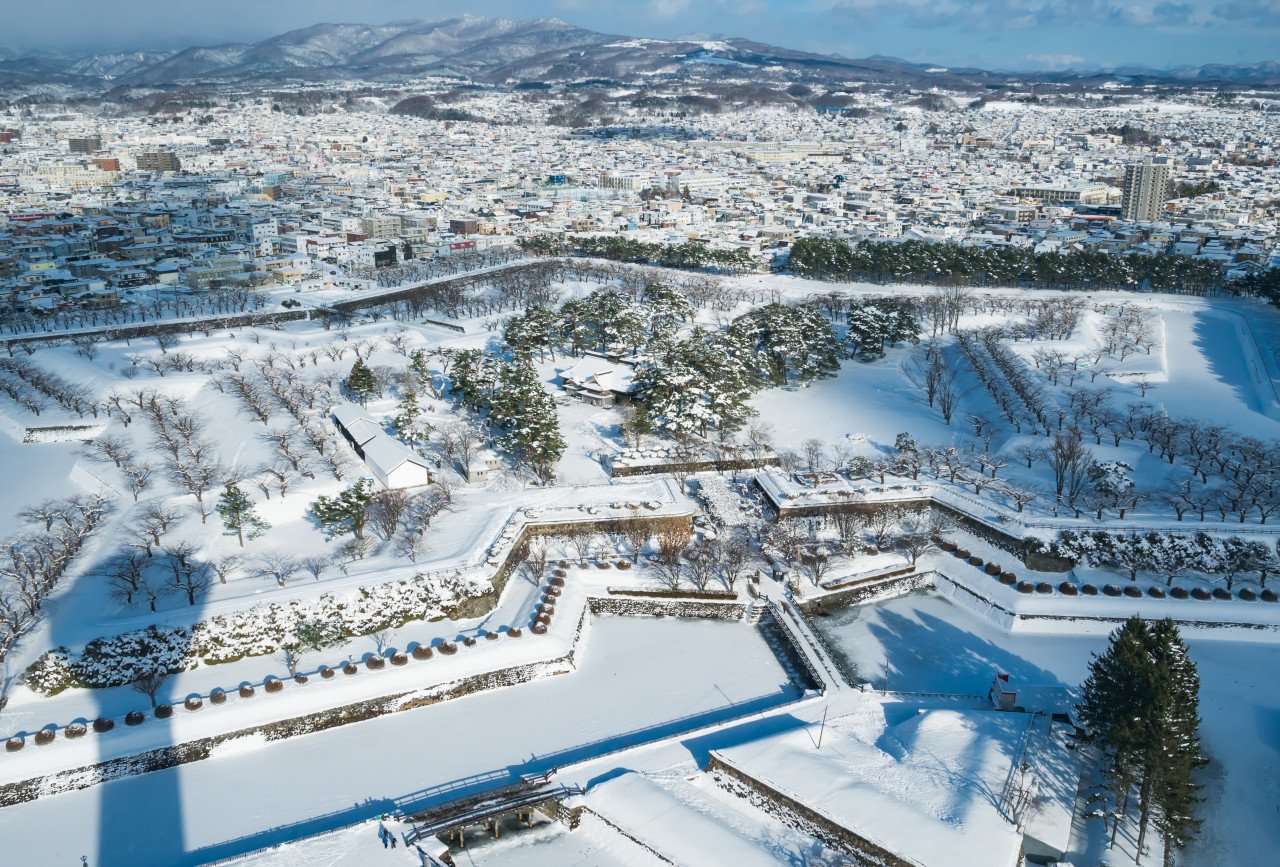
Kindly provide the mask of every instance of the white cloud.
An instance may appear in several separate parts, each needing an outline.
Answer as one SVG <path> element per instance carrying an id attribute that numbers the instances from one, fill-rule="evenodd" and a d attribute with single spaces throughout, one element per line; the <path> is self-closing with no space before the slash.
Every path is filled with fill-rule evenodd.
<path id="1" fill-rule="evenodd" d="M 649 0 L 647 6 L 651 13 L 662 18 L 673 18 L 687 13 L 691 5 L 691 0 Z"/>
<path id="2" fill-rule="evenodd" d="M 1025 59 L 1039 66 L 1052 69 L 1063 69 L 1080 66 L 1086 61 L 1083 57 L 1071 54 L 1030 54 L 1025 56 Z"/>
<path id="3" fill-rule="evenodd" d="M 865 21 L 872 17 L 903 18 L 921 27 L 961 24 L 971 28 L 987 30 L 1016 30 L 1057 25 L 1095 24 L 1149 28 L 1183 28 L 1248 25 L 1272 28 L 1280 26 L 1280 0 L 972 0 L 837 0 L 827 6 L 830 13 Z"/>

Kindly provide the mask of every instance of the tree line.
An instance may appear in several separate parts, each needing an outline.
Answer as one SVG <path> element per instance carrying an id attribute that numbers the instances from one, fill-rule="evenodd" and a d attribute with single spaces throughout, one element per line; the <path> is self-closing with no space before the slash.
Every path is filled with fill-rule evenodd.
<path id="1" fill-rule="evenodd" d="M 1042 289 L 1090 290 L 1109 289 L 1143 289 L 1201 294 L 1224 287 L 1223 267 L 1217 262 L 1170 254 L 1114 254 L 1098 251 L 1040 252 L 1018 247 L 964 246 L 958 244 L 915 241 L 864 241 L 853 243 L 830 237 L 808 237 L 797 240 L 790 249 L 789 269 L 799 275 L 813 279 L 977 286 L 1011 286 Z"/>
<path id="2" fill-rule="evenodd" d="M 542 235 L 520 241 L 523 250 L 539 255 L 591 257 L 686 270 L 701 270 L 708 269 L 737 274 L 754 270 L 757 262 L 747 250 L 739 248 L 728 249 L 711 247 L 692 241 L 676 244 L 651 243 L 614 235 L 604 236 L 581 236 Z"/>

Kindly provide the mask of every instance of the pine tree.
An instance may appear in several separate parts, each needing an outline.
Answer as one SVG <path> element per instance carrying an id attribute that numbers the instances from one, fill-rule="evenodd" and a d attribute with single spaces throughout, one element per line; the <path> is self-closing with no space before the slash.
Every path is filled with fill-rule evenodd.
<path id="1" fill-rule="evenodd" d="M 335 497 L 320 496 L 312 505 L 311 513 L 330 534 L 350 532 L 358 539 L 363 539 L 363 532 L 369 510 L 379 493 L 370 479 L 361 479 Z"/>
<path id="2" fill-rule="evenodd" d="M 1109 780 L 1116 808 L 1113 818 L 1112 843 L 1120 823 L 1127 811 L 1128 794 L 1135 781 L 1142 741 L 1138 723 L 1145 712 L 1145 690 L 1151 679 L 1147 654 L 1148 630 L 1145 621 L 1132 617 L 1112 633 L 1108 649 L 1090 664 L 1090 673 L 1083 686 L 1079 715 L 1087 730 L 1089 740 L 1101 748 L 1104 759 L 1104 770 Z"/>
<path id="3" fill-rule="evenodd" d="M 238 537 L 240 546 L 243 547 L 246 536 L 251 540 L 258 538 L 271 526 L 257 515 L 253 502 L 249 495 L 235 485 L 229 483 L 217 502 L 216 509 L 224 524 L 224 535 L 234 535 Z"/>
<path id="4" fill-rule="evenodd" d="M 285 644 L 285 654 L 291 677 L 295 677 L 304 651 L 320 652 L 342 644 L 344 640 L 344 634 L 340 623 L 317 619 L 309 619 L 299 623 L 294 630 L 293 640 Z"/>
<path id="5" fill-rule="evenodd" d="M 1175 624 L 1168 618 L 1155 623 L 1150 630 L 1151 652 L 1157 668 L 1163 673 L 1158 735 L 1151 747 L 1151 762 L 1155 775 L 1150 795 L 1155 826 L 1163 841 L 1165 866 L 1171 865 L 1174 852 L 1185 847 L 1198 833 L 1201 822 L 1194 814 L 1200 787 L 1194 780 L 1194 772 L 1207 763 L 1200 749 L 1198 704 L 1199 682 L 1198 673 Z"/>
<path id="6" fill-rule="evenodd" d="M 398 435 L 408 443 L 414 444 L 426 441 L 430 435 L 432 427 L 426 424 L 419 424 L 418 419 L 422 416 L 422 411 L 417 401 L 417 395 L 410 391 L 398 405 L 396 414 L 393 419 L 393 425 Z"/>
<path id="7" fill-rule="evenodd" d="M 372 371 L 361 359 L 357 358 L 352 367 L 346 382 L 346 387 L 357 399 L 363 405 L 377 390 L 376 380 Z"/>
<path id="8" fill-rule="evenodd" d="M 1112 634 L 1108 649 L 1090 664 L 1090 673 L 1083 686 L 1079 714 L 1089 733 L 1089 740 L 1101 748 L 1116 807 L 1111 837 L 1112 846 L 1136 785 L 1139 830 L 1135 863 L 1142 855 L 1149 826 L 1154 824 L 1164 841 L 1166 866 L 1172 863 L 1173 852 L 1184 847 L 1196 834 L 1201 823 L 1194 814 L 1199 788 L 1193 773 L 1206 762 L 1200 751 L 1198 704 L 1199 681 L 1196 669 L 1173 621 L 1165 620 L 1152 624 L 1133 616 Z"/>

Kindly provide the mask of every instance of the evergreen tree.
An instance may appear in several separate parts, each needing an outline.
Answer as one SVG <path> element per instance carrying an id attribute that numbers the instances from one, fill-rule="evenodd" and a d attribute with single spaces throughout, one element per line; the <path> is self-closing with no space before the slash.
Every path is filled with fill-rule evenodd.
<path id="1" fill-rule="evenodd" d="M 1143 695 L 1146 683 L 1150 681 L 1149 661 L 1146 653 L 1147 629 L 1145 621 L 1133 616 L 1112 633 L 1108 649 L 1090 664 L 1089 675 L 1083 685 L 1079 716 L 1087 731 L 1089 740 L 1103 750 L 1104 772 L 1109 782 L 1116 808 L 1113 818 L 1112 843 L 1122 817 L 1127 812 L 1128 794 L 1134 783 L 1141 743 L 1139 724 L 1146 700 Z"/>
<path id="2" fill-rule="evenodd" d="M 363 405 L 377 390 L 377 384 L 373 372 L 361 359 L 357 358 L 352 367 L 346 382 L 347 390 Z"/>
<path id="3" fill-rule="evenodd" d="M 1175 624 L 1169 618 L 1154 623 L 1150 630 L 1150 649 L 1156 667 L 1162 673 L 1158 722 L 1151 746 L 1149 763 L 1154 777 L 1150 792 L 1151 809 L 1155 826 L 1163 841 L 1165 866 L 1171 865 L 1173 853 L 1185 847 L 1197 834 L 1202 823 L 1195 814 L 1200 786 L 1194 780 L 1195 771 L 1207 764 L 1200 749 L 1198 704 L 1199 682 L 1198 673 Z"/>
<path id="4" fill-rule="evenodd" d="M 1111 841 L 1113 846 L 1119 825 L 1127 815 L 1130 798 L 1136 786 L 1139 830 L 1136 861 L 1142 855 L 1149 826 L 1153 823 L 1165 842 L 1165 865 L 1171 864 L 1173 853 L 1186 845 L 1197 833 L 1200 823 L 1194 814 L 1199 788 L 1193 773 L 1205 763 L 1199 745 L 1198 675 L 1175 625 L 1169 619 L 1152 624 L 1133 616 L 1113 633 L 1107 650 L 1092 661 L 1078 710 L 1090 741 L 1101 748 L 1115 805 Z"/>
<path id="5" fill-rule="evenodd" d="M 558 313 L 543 307 L 531 307 L 522 314 L 512 317 L 504 324 L 503 339 L 516 355 L 528 356 L 536 351 L 541 361 L 547 351 L 551 351 L 551 361 L 555 360 L 555 342 L 559 317 Z"/>
<path id="6" fill-rule="evenodd" d="M 285 652 L 285 658 L 291 677 L 297 677 L 298 669 L 304 651 L 320 652 L 339 645 L 344 642 L 344 632 L 339 622 L 312 618 L 301 622 L 295 627 L 292 639 L 285 642 L 282 646 Z"/>
<path id="7" fill-rule="evenodd" d="M 432 429 L 430 425 L 419 422 L 422 412 L 415 393 L 409 392 L 402 401 L 398 404 L 396 414 L 393 419 L 393 425 L 397 433 L 402 439 L 411 444 L 425 442 L 429 437 Z"/>
<path id="8" fill-rule="evenodd" d="M 246 537 L 252 540 L 258 538 L 271 526 L 257 515 L 253 502 L 249 495 L 233 484 L 228 484 L 216 503 L 216 509 L 224 525 L 224 535 L 236 535 L 242 548 Z"/>
<path id="9" fill-rule="evenodd" d="M 363 539 L 363 532 L 369 510 L 379 493 L 371 480 L 361 479 L 335 497 L 320 496 L 312 505 L 310 512 L 331 535 L 350 532 L 358 539 Z"/>
<path id="10" fill-rule="evenodd" d="M 694 329 L 688 340 L 669 345 L 638 366 L 634 378 L 636 398 L 643 410 L 642 415 L 648 425 L 668 432 L 707 435 L 709 430 L 734 431 L 744 424 L 752 412 L 747 404 L 755 384 L 749 368 L 741 361 L 751 353 L 731 334 Z"/>
<path id="11" fill-rule="evenodd" d="M 502 446 L 528 463 L 540 480 L 546 481 L 551 478 L 553 465 L 563 454 L 566 444 L 560 432 L 558 414 L 553 396 L 547 390 L 531 364 L 515 361 L 500 368 L 490 407 L 490 421 L 505 432 L 501 439 Z"/>
<path id="12" fill-rule="evenodd" d="M 767 379 L 776 385 L 784 385 L 790 377 L 803 384 L 821 377 L 833 376 L 840 368 L 840 345 L 833 329 L 823 313 L 812 304 L 787 305 L 772 303 L 752 311 L 741 318 L 731 327 L 731 333 L 760 358 Z"/>

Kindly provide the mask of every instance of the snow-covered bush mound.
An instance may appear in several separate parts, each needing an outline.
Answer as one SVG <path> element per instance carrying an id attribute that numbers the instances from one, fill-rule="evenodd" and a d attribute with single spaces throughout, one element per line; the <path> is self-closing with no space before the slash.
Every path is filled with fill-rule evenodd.
<path id="1" fill-rule="evenodd" d="M 73 686 L 100 688 L 128 684 L 141 672 L 153 670 L 176 672 L 192 668 L 200 659 L 208 663 L 230 662 L 246 656 L 260 656 L 297 646 L 296 630 L 302 622 L 317 621 L 337 624 L 345 637 L 365 635 L 412 621 L 444 615 L 444 609 L 463 599 L 483 594 L 489 587 L 455 576 L 420 576 L 359 589 L 352 596 L 323 595 L 314 600 L 260 605 L 227 615 L 219 615 L 190 627 L 150 628 L 92 640 L 78 655 L 61 646 L 46 653 L 28 668 L 23 678 L 30 689 L 49 696 Z"/>

